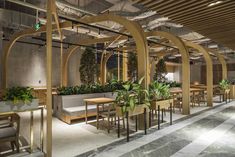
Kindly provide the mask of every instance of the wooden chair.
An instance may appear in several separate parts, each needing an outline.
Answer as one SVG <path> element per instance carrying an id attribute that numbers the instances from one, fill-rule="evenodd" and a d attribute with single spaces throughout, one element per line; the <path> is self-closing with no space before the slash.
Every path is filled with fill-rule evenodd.
<path id="1" fill-rule="evenodd" d="M 111 129 L 113 127 L 111 126 L 116 126 L 117 119 L 116 112 L 116 104 L 112 104 L 114 103 L 110 104 L 106 104 L 102 105 L 102 107 L 103 108 L 99 109 L 99 116 L 97 117 L 102 117 L 104 121 L 104 118 L 107 118 L 107 129 L 109 134 Z M 123 124 L 123 128 L 125 129 L 125 118 L 120 119 L 122 120 Z M 99 123 L 98 119 L 97 122 L 98 123 Z"/>
<path id="2" fill-rule="evenodd" d="M 3 143 L 10 142 L 12 149 L 13 152 L 14 150 L 14 145 L 16 148 L 17 152 L 19 152 L 19 134 L 20 122 L 20 118 L 18 114 L 10 114 L 8 115 L 0 116 L 0 143 Z"/>
<path id="3" fill-rule="evenodd" d="M 174 94 L 173 97 L 173 112 L 175 112 L 175 108 L 178 108 L 181 113 L 182 109 L 182 94 L 181 93 L 179 94 Z"/>

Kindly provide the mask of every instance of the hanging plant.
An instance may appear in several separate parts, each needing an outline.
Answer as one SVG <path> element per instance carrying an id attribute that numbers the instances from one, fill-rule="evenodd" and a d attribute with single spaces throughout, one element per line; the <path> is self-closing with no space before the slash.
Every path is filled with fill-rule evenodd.
<path id="1" fill-rule="evenodd" d="M 165 61 L 164 59 L 160 59 L 156 65 L 154 77 L 154 81 L 155 80 L 158 82 L 165 82 L 167 80 L 165 76 L 166 76 L 167 72 Z"/>
<path id="2" fill-rule="evenodd" d="M 96 66 L 97 68 L 95 53 L 91 50 L 93 49 L 88 48 L 87 47 L 82 55 L 80 63 L 80 67 L 79 69 L 81 82 L 84 84 L 93 84 L 95 82 L 95 78 L 97 69 Z"/>

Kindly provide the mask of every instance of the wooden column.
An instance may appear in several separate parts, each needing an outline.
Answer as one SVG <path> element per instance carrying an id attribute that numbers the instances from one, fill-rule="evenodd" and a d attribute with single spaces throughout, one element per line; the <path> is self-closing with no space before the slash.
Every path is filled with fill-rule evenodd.
<path id="1" fill-rule="evenodd" d="M 120 52 L 118 50 L 118 71 L 117 69 L 118 73 L 118 82 L 120 79 Z"/>
<path id="2" fill-rule="evenodd" d="M 213 99 L 212 101 L 213 97 L 213 63 L 211 58 L 210 55 L 207 50 L 200 45 L 196 44 L 191 42 L 185 41 L 185 43 L 187 46 L 195 49 L 202 53 L 206 63 L 206 70 L 207 82 L 206 86 L 207 84 L 207 105 L 209 106 L 213 106 Z"/>
<path id="3" fill-rule="evenodd" d="M 46 139 L 46 149 L 47 157 L 52 157 L 52 8 L 54 4 L 53 4 L 51 0 L 47 0 L 47 14 L 46 33 L 46 61 L 47 75 L 46 80 L 47 78 L 47 95 L 46 100 L 47 116 L 46 120 L 47 120 Z"/>
<path id="4" fill-rule="evenodd" d="M 146 32 L 145 35 L 147 37 L 154 36 L 158 36 L 163 37 L 171 41 L 174 45 L 178 47 L 179 51 L 182 56 L 182 92 L 183 98 L 182 102 L 182 106 L 183 110 L 182 113 L 186 115 L 189 114 L 190 114 L 190 105 L 189 107 L 190 101 L 190 94 L 189 90 L 190 86 L 190 70 L 189 57 L 189 53 L 187 48 L 183 41 L 178 37 L 168 32 L 156 31 L 152 32 Z"/>
<path id="5" fill-rule="evenodd" d="M 122 65 L 123 69 L 122 67 L 123 79 L 123 81 L 127 81 L 128 80 L 127 76 L 128 74 L 127 73 L 128 69 L 127 62 L 128 64 L 127 55 L 124 50 L 123 54 L 123 58 L 122 62 L 123 60 Z"/>

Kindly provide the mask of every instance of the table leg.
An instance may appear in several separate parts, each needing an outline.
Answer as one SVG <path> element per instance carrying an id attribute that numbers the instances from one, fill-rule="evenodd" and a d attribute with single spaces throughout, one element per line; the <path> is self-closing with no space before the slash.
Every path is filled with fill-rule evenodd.
<path id="1" fill-rule="evenodd" d="M 41 125 L 40 136 L 40 140 L 41 150 L 43 153 L 44 147 L 43 149 L 44 143 L 44 108 L 41 108 Z"/>
<path id="2" fill-rule="evenodd" d="M 34 120 L 33 122 L 34 118 L 33 111 L 31 111 L 30 114 L 30 153 L 34 152 L 33 151 L 34 139 Z"/>
<path id="3" fill-rule="evenodd" d="M 172 125 L 172 103 L 170 103 L 170 125 Z"/>
<path id="4" fill-rule="evenodd" d="M 97 129 L 99 129 L 99 105 L 97 103 L 97 117 L 96 115 L 97 120 L 97 124 L 95 125 L 97 125 Z"/>
<path id="5" fill-rule="evenodd" d="M 85 106 L 85 122 L 87 125 L 87 111 L 88 111 L 87 107 L 88 105 L 86 101 Z"/>

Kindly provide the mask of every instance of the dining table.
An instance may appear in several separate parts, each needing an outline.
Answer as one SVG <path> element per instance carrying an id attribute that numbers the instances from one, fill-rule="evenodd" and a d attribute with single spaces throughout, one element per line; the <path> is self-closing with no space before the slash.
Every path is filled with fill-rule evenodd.
<path id="1" fill-rule="evenodd" d="M 115 101 L 115 99 L 104 97 L 100 97 L 96 98 L 90 98 L 84 99 L 85 105 L 85 121 L 87 125 L 88 117 L 88 106 L 91 105 L 96 105 L 96 113 L 97 111 L 96 118 L 97 122 L 96 124 L 97 130 L 99 127 L 99 109 L 100 105 L 108 104 L 116 102 Z"/>

